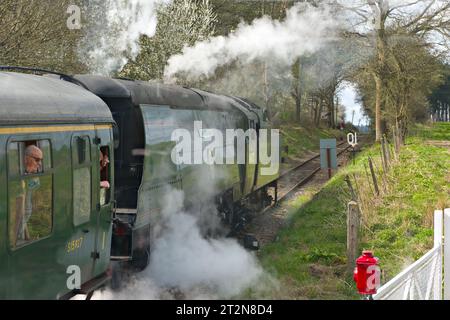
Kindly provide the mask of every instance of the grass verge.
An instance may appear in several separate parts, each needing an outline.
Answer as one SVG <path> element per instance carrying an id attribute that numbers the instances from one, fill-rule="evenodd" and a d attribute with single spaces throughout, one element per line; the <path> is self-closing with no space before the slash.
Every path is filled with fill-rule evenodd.
<path id="1" fill-rule="evenodd" d="M 446 140 L 450 135 L 450 124 L 439 124 L 432 127 L 419 127 L 414 131 L 417 135 L 409 138 L 402 150 L 398 161 L 392 161 L 390 169 L 383 174 L 379 145 L 375 145 L 365 150 L 357 157 L 355 165 L 351 165 L 340 171 L 327 183 L 320 190 L 310 189 L 302 196 L 289 204 L 290 217 L 286 227 L 280 232 L 277 241 L 265 247 L 259 254 L 263 267 L 280 281 L 279 289 L 272 292 L 268 298 L 301 299 L 357 299 L 356 289 L 351 276 L 345 273 L 346 257 L 346 207 L 351 198 L 350 191 L 344 179 L 348 174 L 359 194 L 358 198 L 362 213 L 362 224 L 360 249 L 372 249 L 379 258 L 383 273 L 383 282 L 387 281 L 432 247 L 432 214 L 435 209 L 450 205 L 449 199 L 450 191 L 450 153 L 448 148 L 441 145 L 435 146 L 428 140 Z M 381 192 L 379 196 L 374 195 L 373 183 L 367 172 L 367 156 L 373 157 Z"/>

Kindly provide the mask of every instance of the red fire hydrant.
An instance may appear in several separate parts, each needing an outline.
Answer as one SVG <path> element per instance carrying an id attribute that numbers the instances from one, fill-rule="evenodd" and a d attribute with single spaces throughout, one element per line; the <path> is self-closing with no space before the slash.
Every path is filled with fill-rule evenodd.
<path id="1" fill-rule="evenodd" d="M 356 261 L 356 266 L 354 270 L 354 280 L 356 283 L 357 288 L 360 294 L 365 296 L 370 299 L 372 295 L 376 294 L 378 289 L 380 285 L 380 268 L 378 264 L 378 258 L 374 257 L 372 251 L 363 251 L 363 254 Z"/>

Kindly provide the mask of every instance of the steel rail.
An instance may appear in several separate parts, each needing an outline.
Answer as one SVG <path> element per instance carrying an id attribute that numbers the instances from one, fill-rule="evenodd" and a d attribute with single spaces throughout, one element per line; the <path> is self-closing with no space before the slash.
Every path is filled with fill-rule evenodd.
<path id="1" fill-rule="evenodd" d="M 279 203 L 282 201 L 295 190 L 299 187 L 306 184 L 307 182 L 311 180 L 314 175 L 318 173 L 321 169 L 320 165 L 319 167 L 315 169 L 309 174 L 307 176 L 297 183 L 292 187 L 285 193 L 282 196 L 278 197 L 277 202 L 275 202 L 261 211 L 260 214 L 262 214 L 269 210 L 273 208 Z M 303 163 L 286 172 L 277 179 L 277 181 L 284 177 L 288 174 L 310 162 L 320 157 L 320 154 L 310 159 L 309 159 Z M 337 155 L 338 157 L 352 147 L 349 145 L 343 149 L 338 152 Z M 339 144 L 342 145 L 343 143 Z"/>
<path id="2" fill-rule="evenodd" d="M 279 179 L 298 169 L 303 166 L 304 166 L 309 163 L 320 157 L 320 153 L 315 156 L 305 161 L 294 167 L 289 169 L 284 172 L 282 172 L 279 178 L 277 179 Z M 343 142 L 336 146 L 339 147 L 346 143 L 347 142 Z"/>
<path id="3" fill-rule="evenodd" d="M 317 173 L 321 170 L 321 169 L 320 165 L 318 168 L 314 169 L 313 168 L 313 172 L 296 184 L 285 193 L 285 194 L 278 198 L 278 201 L 282 200 L 284 198 L 294 190 L 300 186 L 305 184 L 306 183 Z M 347 146 L 347 147 L 343 149 L 337 153 L 337 156 L 339 156 L 349 149 L 352 146 Z"/>

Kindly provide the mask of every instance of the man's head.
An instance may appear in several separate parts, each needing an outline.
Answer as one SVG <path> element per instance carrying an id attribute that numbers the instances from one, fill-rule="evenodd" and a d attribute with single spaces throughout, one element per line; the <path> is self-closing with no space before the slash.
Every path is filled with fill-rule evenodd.
<path id="1" fill-rule="evenodd" d="M 101 168 L 102 168 L 106 167 L 109 163 L 109 159 L 107 153 L 106 154 L 105 150 L 100 150 L 100 164 Z"/>
<path id="2" fill-rule="evenodd" d="M 34 145 L 29 145 L 25 150 L 25 167 L 26 173 L 32 174 L 34 173 L 38 173 L 41 169 L 42 165 L 43 155 L 42 151 L 37 147 Z"/>

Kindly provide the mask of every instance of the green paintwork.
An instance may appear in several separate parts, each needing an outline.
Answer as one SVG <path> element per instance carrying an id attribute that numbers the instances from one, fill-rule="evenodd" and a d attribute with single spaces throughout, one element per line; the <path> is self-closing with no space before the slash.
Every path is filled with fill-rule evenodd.
<path id="1" fill-rule="evenodd" d="M 146 142 L 144 166 L 144 171 L 138 199 L 138 215 L 135 229 L 152 222 L 153 219 L 157 219 L 168 202 L 167 195 L 169 191 L 175 189 L 183 191 L 184 205 L 188 207 L 195 205 L 198 199 L 205 199 L 205 194 L 216 195 L 228 190 L 232 190 L 234 197 L 233 201 L 238 200 L 242 197 L 241 178 L 245 178 L 245 164 L 241 171 L 238 164 L 226 165 L 227 164 L 213 166 L 206 164 L 178 165 L 174 164 L 171 158 L 171 153 L 176 144 L 171 139 L 171 135 L 174 129 L 180 128 L 187 129 L 191 134 L 192 139 L 199 134 L 194 128 L 194 121 L 202 121 L 204 130 L 211 124 L 211 128 L 216 128 L 214 124 L 219 123 L 222 127 L 217 128 L 221 130 L 235 128 L 247 129 L 244 115 L 237 114 L 232 116 L 223 112 L 204 110 L 188 110 L 172 109 L 167 106 L 152 106 L 142 105 L 141 108 L 145 125 L 146 135 Z M 194 160 L 195 154 L 201 153 L 202 149 L 198 150 L 192 145 L 192 155 Z"/>
<path id="2" fill-rule="evenodd" d="M 52 132 L 50 127 L 49 133 L 27 134 L 0 134 L 0 204 L 0 299 L 54 299 L 62 296 L 70 292 L 66 284 L 67 280 L 70 275 L 66 273 L 68 265 L 78 265 L 81 269 L 82 283 L 105 272 L 109 264 L 111 231 L 111 205 L 103 206 L 98 213 L 97 208 L 99 197 L 99 146 L 92 143 L 96 137 L 101 137 L 101 145 L 108 145 L 112 153 L 112 130 L 108 130 L 69 132 Z M 13 182 L 8 182 L 7 144 L 11 141 L 27 141 L 30 140 L 49 140 L 51 144 L 51 155 L 53 167 L 49 177 L 48 172 L 43 174 L 40 188 L 45 188 L 44 184 L 53 184 L 51 197 L 53 208 L 53 219 L 52 230 L 49 236 L 15 249 L 11 248 L 8 235 L 8 197 L 12 197 L 15 191 Z M 91 170 L 91 208 L 90 219 L 82 225 L 75 227 L 73 216 L 73 200 L 72 139 L 77 136 L 86 136 L 90 138 Z M 98 251 L 100 258 L 95 260 L 90 257 L 93 251 Z M 114 181 L 113 172 L 110 181 Z M 115 194 L 112 188 L 111 195 Z"/>

